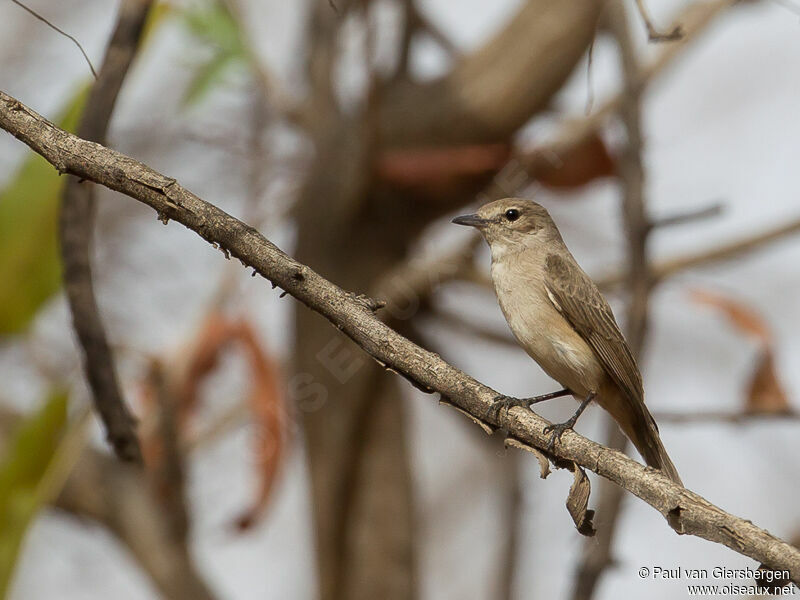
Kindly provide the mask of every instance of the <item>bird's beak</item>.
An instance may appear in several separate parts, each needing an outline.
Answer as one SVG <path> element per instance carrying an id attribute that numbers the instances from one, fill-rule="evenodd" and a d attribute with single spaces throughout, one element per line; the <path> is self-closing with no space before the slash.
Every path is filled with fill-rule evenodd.
<path id="1" fill-rule="evenodd" d="M 463 215 L 452 219 L 452 223 L 461 225 L 470 226 L 474 227 L 479 228 L 483 226 L 487 223 L 487 220 L 480 217 L 476 214 L 470 214 L 468 215 Z"/>

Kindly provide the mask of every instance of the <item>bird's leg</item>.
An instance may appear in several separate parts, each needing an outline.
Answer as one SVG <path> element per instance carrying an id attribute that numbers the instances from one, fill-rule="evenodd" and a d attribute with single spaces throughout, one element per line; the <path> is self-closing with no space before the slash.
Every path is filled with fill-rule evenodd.
<path id="1" fill-rule="evenodd" d="M 496 419 L 500 413 L 505 408 L 506 415 L 511 408 L 517 406 L 528 408 L 534 404 L 567 395 L 571 393 L 568 389 L 563 389 L 558 391 L 542 395 L 529 398 L 516 398 L 503 395 L 499 395 L 493 399 L 493 403 L 487 411 L 487 415 Z"/>
<path id="2" fill-rule="evenodd" d="M 552 451 L 554 448 L 556 440 L 560 441 L 561 435 L 565 431 L 573 428 L 580 416 L 595 397 L 597 392 L 591 391 L 581 403 L 577 410 L 570 419 L 563 423 L 551 424 L 544 428 L 544 433 L 553 432 L 548 443 L 548 450 Z"/>

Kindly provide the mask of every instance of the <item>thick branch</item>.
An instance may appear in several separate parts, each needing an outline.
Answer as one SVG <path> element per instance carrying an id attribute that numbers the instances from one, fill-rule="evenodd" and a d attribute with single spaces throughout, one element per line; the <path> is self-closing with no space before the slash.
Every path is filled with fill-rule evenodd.
<path id="1" fill-rule="evenodd" d="M 120 459 L 141 463 L 142 455 L 135 429 L 135 422 L 124 401 L 118 382 L 112 355 L 93 289 L 90 254 L 95 208 L 94 186 L 90 183 L 82 183 L 78 178 L 70 177 L 64 190 L 59 221 L 61 251 L 65 289 L 71 312 L 74 327 L 83 352 L 84 368 L 92 393 L 95 407 L 104 424 L 108 440 Z M 78 129 L 80 136 L 104 144 L 109 123 L 118 94 L 135 54 L 138 43 L 152 0 L 125 0 L 120 6 L 118 19 L 98 76 L 92 89 Z"/>
<path id="2" fill-rule="evenodd" d="M 535 113 L 546 105 L 570 74 L 593 38 L 596 23 L 604 2 L 596 0 L 573 0 L 566 2 L 547 0 L 528 0 L 503 28 L 481 48 L 459 60 L 446 76 L 431 82 L 420 83 L 405 79 L 397 79 L 387 88 L 380 116 L 380 141 L 387 146 L 414 146 L 482 143 L 506 140 Z"/>
<path id="3" fill-rule="evenodd" d="M 327 319 L 381 364 L 401 375 L 426 392 L 437 393 L 478 421 L 483 420 L 497 393 L 444 361 L 437 355 L 414 344 L 383 323 L 373 313 L 373 303 L 340 288 L 285 254 L 254 229 L 194 195 L 177 182 L 122 154 L 64 132 L 12 97 L 0 92 L 0 125 L 49 161 L 61 172 L 73 174 L 107 186 L 152 207 L 163 220 L 176 220 L 239 260 Z M 658 510 L 678 533 L 695 535 L 724 545 L 773 568 L 789 570 L 793 582 L 800 582 L 800 551 L 747 521 L 727 513 L 696 494 L 671 482 L 659 472 L 645 467 L 622 454 L 599 445 L 569 430 L 553 452 L 556 457 L 576 463 L 620 485 Z M 507 429 L 511 437 L 537 448 L 546 449 L 550 437 L 544 430 L 548 422 L 531 411 L 515 408 L 487 420 L 489 424 Z"/>

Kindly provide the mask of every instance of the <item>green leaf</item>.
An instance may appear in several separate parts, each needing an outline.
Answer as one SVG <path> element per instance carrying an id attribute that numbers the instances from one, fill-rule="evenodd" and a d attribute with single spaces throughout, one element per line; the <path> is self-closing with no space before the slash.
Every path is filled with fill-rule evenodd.
<path id="1" fill-rule="evenodd" d="M 245 41 L 238 24 L 224 4 L 220 2 L 215 1 L 195 5 L 184 12 L 184 21 L 190 33 L 209 49 L 210 57 L 198 66 L 195 74 L 183 98 L 184 105 L 195 104 L 201 100 L 212 90 L 223 81 L 225 76 L 232 67 L 249 64 L 249 55 Z"/>
<path id="2" fill-rule="evenodd" d="M 4 598 L 29 524 L 53 491 L 44 489 L 48 487 L 48 474 L 57 456 L 67 420 L 67 396 L 63 393 L 54 393 L 37 413 L 23 420 L 9 439 L 0 460 L 0 598 Z"/>
<path id="3" fill-rule="evenodd" d="M 61 268 L 57 235 L 58 209 L 65 178 L 60 177 L 54 167 L 37 154 L 32 152 L 0 196 L 0 335 L 22 332 L 42 305 L 61 288 Z M 75 130 L 86 99 L 88 87 L 83 87 L 69 102 L 59 121 L 61 127 L 69 131 Z"/>

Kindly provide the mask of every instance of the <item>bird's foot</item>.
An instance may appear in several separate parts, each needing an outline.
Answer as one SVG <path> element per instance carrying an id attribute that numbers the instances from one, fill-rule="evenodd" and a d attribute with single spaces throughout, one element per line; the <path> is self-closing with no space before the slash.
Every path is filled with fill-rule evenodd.
<path id="1" fill-rule="evenodd" d="M 570 394 L 570 390 L 564 389 L 563 390 L 529 398 L 516 398 L 503 395 L 499 395 L 494 398 L 492 404 L 487 411 L 486 417 L 496 420 L 504 410 L 506 415 L 511 408 L 519 406 L 530 409 L 533 404 Z"/>
<path id="2" fill-rule="evenodd" d="M 581 403 L 577 410 L 570 419 L 562 423 L 552 424 L 545 427 L 543 431 L 545 434 L 550 433 L 552 434 L 548 442 L 547 450 L 551 452 L 554 450 L 556 441 L 561 441 L 561 437 L 565 431 L 572 430 L 578 419 L 587 407 L 595 397 L 596 393 L 592 390 Z"/>
<path id="3" fill-rule="evenodd" d="M 510 409 L 517 406 L 526 408 L 530 407 L 529 399 L 521 399 L 503 395 L 499 395 L 494 398 L 492 403 L 486 413 L 486 417 L 492 420 L 497 420 L 503 410 L 507 416 Z"/>
<path id="4" fill-rule="evenodd" d="M 552 452 L 554 450 L 556 441 L 561 441 L 561 437 L 564 432 L 568 430 L 572 430 L 577 420 L 574 416 L 566 422 L 548 425 L 543 430 L 545 434 L 551 433 L 551 435 L 547 446 L 547 450 Z"/>

